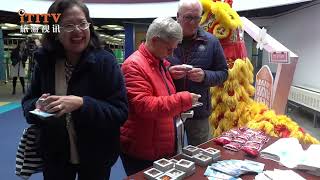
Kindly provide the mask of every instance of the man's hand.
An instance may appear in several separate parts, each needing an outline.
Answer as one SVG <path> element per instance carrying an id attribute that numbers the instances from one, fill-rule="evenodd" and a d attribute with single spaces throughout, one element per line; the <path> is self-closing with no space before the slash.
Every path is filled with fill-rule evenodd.
<path id="1" fill-rule="evenodd" d="M 46 104 L 44 108 L 45 111 L 49 113 L 56 113 L 56 116 L 59 117 L 66 113 L 69 113 L 74 111 L 80 108 L 83 104 L 83 98 L 81 97 L 71 95 L 67 96 L 58 96 L 52 95 L 54 96 L 49 96 L 44 100 L 44 104 Z"/>
<path id="2" fill-rule="evenodd" d="M 203 81 L 205 76 L 205 75 L 204 71 L 200 68 L 193 68 L 193 69 L 187 72 L 187 78 L 192 81 L 196 82 L 200 82 L 199 83 Z"/>
<path id="3" fill-rule="evenodd" d="M 174 65 L 176 66 L 171 66 L 169 69 L 169 71 L 173 79 L 180 79 L 186 76 L 187 72 L 187 68 L 185 66 L 181 65 Z"/>

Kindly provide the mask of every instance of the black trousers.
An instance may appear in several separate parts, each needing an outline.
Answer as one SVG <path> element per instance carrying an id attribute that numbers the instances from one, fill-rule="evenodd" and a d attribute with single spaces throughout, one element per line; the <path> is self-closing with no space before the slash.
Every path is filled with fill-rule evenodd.
<path id="1" fill-rule="evenodd" d="M 137 159 L 127 155 L 123 153 L 120 154 L 120 155 L 125 171 L 127 175 L 128 176 L 132 175 L 151 166 L 153 165 L 153 161 Z"/>
<path id="2" fill-rule="evenodd" d="M 56 163 L 45 163 L 44 165 L 43 172 L 44 180 L 75 180 L 77 175 L 78 179 L 79 180 L 109 180 L 111 168 L 104 165 L 96 166 L 98 165 L 87 165 L 79 164 L 81 165 L 76 165 L 69 163 L 58 163 L 54 162 Z"/>
<path id="3" fill-rule="evenodd" d="M 25 84 L 24 77 L 19 77 L 23 92 L 24 94 L 25 92 Z M 15 94 L 17 79 L 17 77 L 13 77 L 13 94 Z"/>

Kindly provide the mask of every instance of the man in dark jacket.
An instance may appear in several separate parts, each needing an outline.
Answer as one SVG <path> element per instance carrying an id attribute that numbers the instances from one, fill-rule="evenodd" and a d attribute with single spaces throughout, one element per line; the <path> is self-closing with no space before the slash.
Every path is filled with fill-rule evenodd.
<path id="1" fill-rule="evenodd" d="M 187 135 L 188 144 L 197 145 L 207 141 L 209 136 L 209 127 L 208 118 L 212 112 L 210 93 L 210 87 L 222 84 L 227 79 L 228 69 L 224 53 L 219 41 L 211 34 L 206 32 L 198 26 L 201 18 L 202 6 L 198 0 L 180 0 L 177 16 L 177 20 L 182 27 L 184 36 L 182 42 L 174 52 L 173 56 L 169 59 L 172 65 L 169 70 L 174 80 L 178 92 L 179 91 L 187 91 L 202 95 L 198 102 L 203 102 L 202 106 L 194 108 L 194 116 L 192 119 L 188 119 L 185 123 L 185 127 Z M 191 70 L 181 64 L 187 64 L 193 67 Z"/>

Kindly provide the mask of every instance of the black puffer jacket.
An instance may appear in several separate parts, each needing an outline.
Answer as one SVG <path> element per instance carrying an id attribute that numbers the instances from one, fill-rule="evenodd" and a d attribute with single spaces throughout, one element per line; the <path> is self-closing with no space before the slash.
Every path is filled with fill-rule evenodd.
<path id="1" fill-rule="evenodd" d="M 77 146 L 79 153 L 81 164 L 106 164 L 112 166 L 118 157 L 119 151 L 120 126 L 124 123 L 127 118 L 128 110 L 126 91 L 122 74 L 114 56 L 103 50 L 95 50 L 93 52 L 83 55 L 80 62 L 76 67 L 68 84 L 67 94 L 83 97 L 83 107 L 71 113 L 74 121 L 75 129 L 77 136 Z M 69 159 L 69 140 L 64 120 L 56 118 L 42 120 L 28 112 L 35 108 L 35 103 L 40 96 L 45 93 L 55 94 L 55 61 L 52 54 L 48 54 L 44 49 L 40 49 L 35 55 L 36 65 L 30 87 L 22 101 L 24 114 L 28 123 L 33 124 L 37 124 L 41 130 L 40 145 L 41 143 L 41 151 L 45 160 L 52 161 Z"/>

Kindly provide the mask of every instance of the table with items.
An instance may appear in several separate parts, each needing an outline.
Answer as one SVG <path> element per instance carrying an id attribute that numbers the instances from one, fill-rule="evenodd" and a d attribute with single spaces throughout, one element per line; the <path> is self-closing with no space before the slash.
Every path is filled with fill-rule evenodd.
<path id="1" fill-rule="evenodd" d="M 288 177 L 289 176 L 295 179 L 320 179 L 320 177 L 312 175 L 301 170 L 294 169 L 290 169 L 279 164 L 278 162 L 262 158 L 259 153 L 261 149 L 265 148 L 277 141 L 280 138 L 270 137 L 259 131 L 252 130 L 247 128 L 237 128 L 224 133 L 222 135 L 196 147 L 192 146 L 187 146 L 183 148 L 182 153 L 170 159 L 161 158 L 153 163 L 153 167 L 146 169 L 128 177 L 128 179 L 136 179 L 134 180 L 147 179 L 165 180 L 174 179 L 186 179 L 191 180 L 212 179 L 238 180 L 236 179 L 250 180 L 255 179 L 260 180 L 275 179 L 271 175 L 276 174 Z M 303 149 L 306 149 L 310 146 L 306 144 L 302 144 Z"/>

